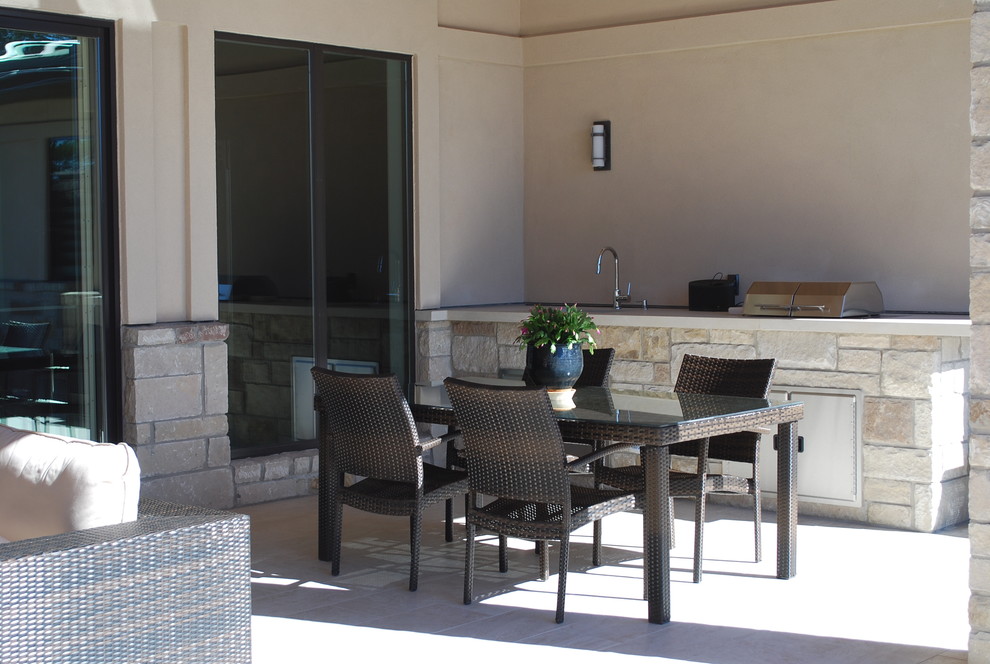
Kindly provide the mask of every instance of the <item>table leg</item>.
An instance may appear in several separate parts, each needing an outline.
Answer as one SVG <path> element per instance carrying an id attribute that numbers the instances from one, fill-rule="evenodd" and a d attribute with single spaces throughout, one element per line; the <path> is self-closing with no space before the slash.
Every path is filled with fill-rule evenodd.
<path id="1" fill-rule="evenodd" d="M 788 579 L 796 575 L 797 526 L 798 503 L 797 498 L 797 474 L 798 452 L 797 422 L 785 422 L 778 425 L 777 446 L 777 578 Z"/>
<path id="2" fill-rule="evenodd" d="M 660 624 L 670 622 L 670 535 L 672 526 L 668 506 L 670 461 L 669 448 L 660 446 L 642 446 L 641 451 L 641 461 L 644 471 L 646 489 L 643 508 L 644 538 L 644 570 L 649 622 Z"/>

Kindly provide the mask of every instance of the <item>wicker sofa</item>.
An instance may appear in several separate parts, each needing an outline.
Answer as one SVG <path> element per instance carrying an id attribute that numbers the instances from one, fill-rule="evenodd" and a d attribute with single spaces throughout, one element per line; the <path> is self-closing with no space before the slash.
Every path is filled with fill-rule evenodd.
<path id="1" fill-rule="evenodd" d="M 120 522 L 0 543 L 0 661 L 4 664 L 39 663 L 137 663 L 141 662 L 250 663 L 250 621 L 251 617 L 249 523 L 248 516 L 140 498 L 134 514 L 110 517 Z M 17 483 L 9 480 L 12 461 L 4 455 L 3 434 L 0 430 L 0 481 L 9 487 Z M 57 485 L 50 478 L 37 484 Z"/>

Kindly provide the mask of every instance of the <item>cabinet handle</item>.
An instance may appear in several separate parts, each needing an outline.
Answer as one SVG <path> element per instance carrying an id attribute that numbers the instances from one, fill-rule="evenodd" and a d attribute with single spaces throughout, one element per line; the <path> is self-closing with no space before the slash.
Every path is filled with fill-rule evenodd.
<path id="1" fill-rule="evenodd" d="M 799 435 L 798 438 L 798 452 L 800 453 L 804 452 L 804 437 Z M 778 449 L 778 435 L 774 433 L 773 438 L 773 448 L 776 452 Z"/>

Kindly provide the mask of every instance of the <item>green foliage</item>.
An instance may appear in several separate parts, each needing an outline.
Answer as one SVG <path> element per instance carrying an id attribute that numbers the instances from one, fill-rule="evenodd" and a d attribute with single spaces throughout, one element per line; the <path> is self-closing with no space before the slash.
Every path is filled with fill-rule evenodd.
<path id="1" fill-rule="evenodd" d="M 575 344 L 587 343 L 593 353 L 596 346 L 596 340 L 592 333 L 601 334 L 590 315 L 576 306 L 565 304 L 561 307 L 551 307 L 544 305 L 534 305 L 527 320 L 521 321 L 520 334 L 516 339 L 516 343 L 538 347 L 550 345 L 550 353 L 555 353 L 558 346 L 564 346 L 570 349 Z"/>

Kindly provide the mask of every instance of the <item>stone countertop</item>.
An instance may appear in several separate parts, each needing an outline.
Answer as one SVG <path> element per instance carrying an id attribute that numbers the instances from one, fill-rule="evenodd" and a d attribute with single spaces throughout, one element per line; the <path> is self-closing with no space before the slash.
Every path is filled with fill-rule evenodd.
<path id="1" fill-rule="evenodd" d="M 968 316 L 951 314 L 935 314 L 893 313 L 861 318 L 800 318 L 744 315 L 735 313 L 692 311 L 686 308 L 664 307 L 651 307 L 646 309 L 631 307 L 618 310 L 604 306 L 582 307 L 591 314 L 598 325 L 670 328 L 692 328 L 818 332 L 833 333 L 970 337 L 971 322 Z M 503 304 L 441 308 L 416 311 L 416 320 L 421 322 L 446 321 L 518 323 L 527 317 L 531 304 Z"/>

